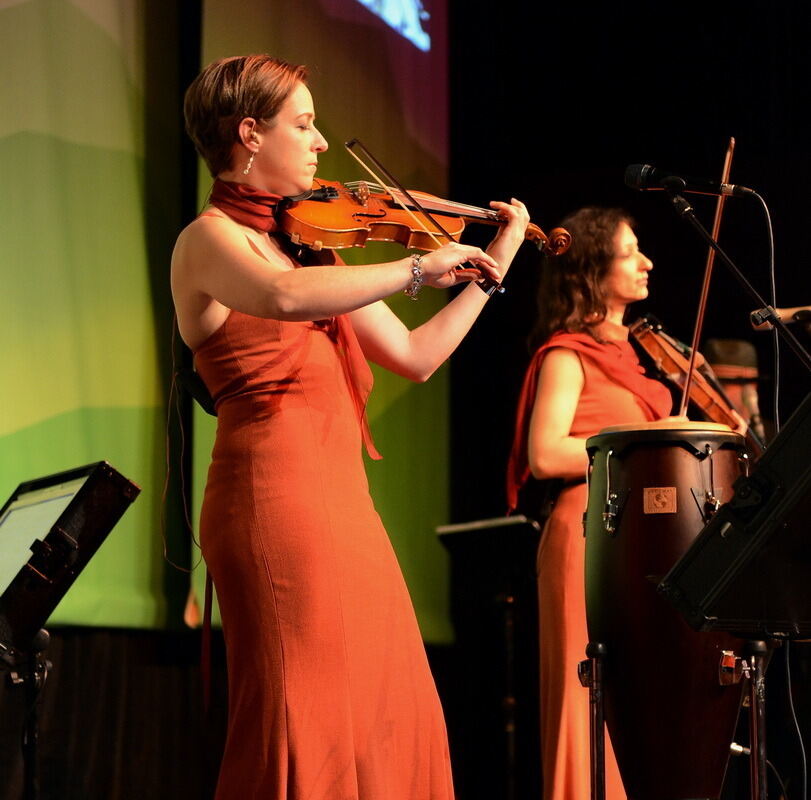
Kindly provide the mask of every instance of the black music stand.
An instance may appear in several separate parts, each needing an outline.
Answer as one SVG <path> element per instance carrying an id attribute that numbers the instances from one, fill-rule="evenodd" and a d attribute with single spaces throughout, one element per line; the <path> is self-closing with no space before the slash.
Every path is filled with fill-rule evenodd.
<path id="1" fill-rule="evenodd" d="M 460 737 L 451 736 L 455 759 L 455 775 L 458 792 L 507 800 L 540 794 L 538 723 L 538 644 L 536 556 L 541 525 L 521 514 L 436 527 L 436 532 L 451 556 L 451 615 L 456 637 L 455 655 L 460 661 L 455 689 L 461 716 L 468 714 L 467 725 L 459 725 Z M 453 713 L 448 714 L 450 724 L 454 725 Z"/>
<path id="2" fill-rule="evenodd" d="M 791 417 L 748 476 L 739 477 L 734 484 L 734 497 L 721 506 L 684 555 L 663 579 L 659 587 L 696 630 L 724 630 L 743 637 L 794 638 L 811 636 L 811 535 L 811 462 L 807 449 L 811 440 L 811 398 L 809 394 Z"/>
<path id="3" fill-rule="evenodd" d="M 141 490 L 106 462 L 102 461 L 20 484 L 0 511 L 0 669 L 7 668 L 12 685 L 25 688 L 28 711 L 23 732 L 24 798 L 34 800 L 38 795 L 36 768 L 37 725 L 36 704 L 51 665 L 44 656 L 49 637 L 43 628 L 48 618 L 114 526 Z"/>
<path id="4" fill-rule="evenodd" d="M 807 395 L 748 476 L 742 476 L 733 484 L 734 496 L 722 506 L 659 585 L 658 590 L 667 596 L 696 630 L 725 630 L 748 640 L 808 638 L 811 633 L 811 465 L 807 451 L 811 437 L 811 395 Z M 765 697 L 763 686 L 765 667 L 765 648 L 755 640 L 752 658 L 751 694 L 753 797 L 765 798 Z"/>

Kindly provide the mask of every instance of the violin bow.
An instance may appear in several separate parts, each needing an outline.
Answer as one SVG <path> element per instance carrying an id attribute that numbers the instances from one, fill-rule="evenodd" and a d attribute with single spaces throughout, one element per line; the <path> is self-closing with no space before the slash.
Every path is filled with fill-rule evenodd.
<path id="1" fill-rule="evenodd" d="M 686 412 L 698 348 L 702 332 L 716 251 L 711 247 L 708 253 L 690 353 L 690 358 L 679 410 L 679 415 L 684 416 Z M 718 195 L 712 229 L 712 238 L 717 242 L 719 233 L 724 204 L 726 199 L 725 195 Z M 721 182 L 728 183 L 730 175 L 735 143 L 734 137 L 730 137 L 722 171 Z"/>
<path id="2" fill-rule="evenodd" d="M 346 150 L 377 183 L 390 191 L 393 200 L 412 218 L 417 226 L 428 234 L 437 246 L 442 246 L 435 233 L 427 229 L 425 225 L 401 199 L 397 197 L 390 190 L 390 184 L 394 186 L 417 210 L 433 223 L 439 233 L 443 235 L 450 241 L 454 241 L 452 237 L 438 221 L 411 194 L 366 147 L 359 139 L 354 138 L 345 143 Z M 504 293 L 504 287 L 484 275 L 476 284 L 489 296 L 495 292 Z M 372 162 L 377 170 L 382 173 L 386 180 L 381 179 L 369 165 L 353 151 L 356 147 L 361 150 L 365 158 Z"/>

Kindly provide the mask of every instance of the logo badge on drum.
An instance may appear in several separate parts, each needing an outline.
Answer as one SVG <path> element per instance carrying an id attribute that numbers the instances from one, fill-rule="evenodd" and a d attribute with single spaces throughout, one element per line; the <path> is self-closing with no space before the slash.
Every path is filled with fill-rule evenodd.
<path id="1" fill-rule="evenodd" d="M 644 514 L 664 514 L 677 513 L 677 491 L 676 487 L 647 487 L 643 489 L 643 510 Z"/>

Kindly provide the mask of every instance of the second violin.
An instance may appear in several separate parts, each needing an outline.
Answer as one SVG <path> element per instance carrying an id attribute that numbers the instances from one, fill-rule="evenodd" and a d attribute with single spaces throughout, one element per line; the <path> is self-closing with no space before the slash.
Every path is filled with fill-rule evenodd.
<path id="1" fill-rule="evenodd" d="M 663 379 L 675 389 L 682 390 L 689 372 L 690 362 L 690 348 L 665 333 L 660 323 L 650 314 L 637 320 L 628 327 L 630 336 L 650 358 Z M 689 398 L 709 421 L 725 424 L 735 431 L 742 421 L 737 415 L 732 404 L 703 358 L 697 353 L 697 366 L 693 371 L 689 389 Z M 750 428 L 745 435 L 748 447 L 756 458 L 762 453 L 764 446 L 757 435 Z"/>

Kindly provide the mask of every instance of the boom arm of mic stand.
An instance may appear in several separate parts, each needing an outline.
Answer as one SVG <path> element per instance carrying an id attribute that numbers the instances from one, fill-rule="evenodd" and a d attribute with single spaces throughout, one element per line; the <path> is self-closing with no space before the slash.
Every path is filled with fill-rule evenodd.
<path id="1" fill-rule="evenodd" d="M 682 195 L 668 187 L 667 189 L 673 206 L 678 216 L 690 223 L 700 236 L 717 254 L 730 271 L 759 307 L 764 308 L 771 308 L 761 296 L 731 259 L 718 244 L 697 218 L 691 205 Z M 774 319 L 769 320 L 809 372 L 811 372 L 811 356 L 778 316 L 774 315 Z"/>

